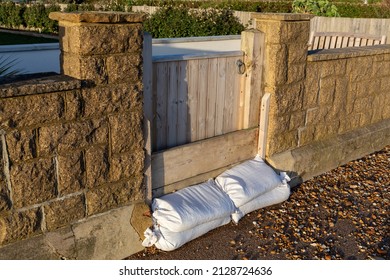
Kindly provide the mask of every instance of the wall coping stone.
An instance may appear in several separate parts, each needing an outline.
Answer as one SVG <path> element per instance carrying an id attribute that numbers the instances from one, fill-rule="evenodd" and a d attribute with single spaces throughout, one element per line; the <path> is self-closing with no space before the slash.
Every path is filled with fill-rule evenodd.
<path id="1" fill-rule="evenodd" d="M 331 49 L 327 49 L 310 51 L 307 57 L 307 61 L 313 61 L 311 62 L 319 61 L 334 60 L 366 56 L 386 54 L 390 54 L 390 45 L 375 45 L 377 46 L 357 47 L 343 48 Z"/>
<path id="2" fill-rule="evenodd" d="M 64 21 L 76 23 L 139 23 L 143 22 L 146 18 L 146 14 L 142 13 L 115 12 L 93 11 L 91 12 L 72 12 L 68 13 L 64 12 L 53 12 L 49 14 L 49 18 L 53 20 L 60 21 Z"/>
<path id="3" fill-rule="evenodd" d="M 314 15 L 308 14 L 288 13 L 251 13 L 251 18 L 258 20 L 267 20 L 286 21 L 308 21 L 314 17 Z"/>
<path id="4" fill-rule="evenodd" d="M 63 91 L 67 91 L 81 88 L 81 81 L 77 79 L 68 76 L 55 74 L 54 73 L 47 76 L 46 74 L 43 78 L 42 75 L 22 75 L 17 81 L 11 80 L 7 80 L 4 84 L 0 84 L 0 98 L 6 98 L 18 96 L 23 96 L 36 94 L 40 94 Z"/>

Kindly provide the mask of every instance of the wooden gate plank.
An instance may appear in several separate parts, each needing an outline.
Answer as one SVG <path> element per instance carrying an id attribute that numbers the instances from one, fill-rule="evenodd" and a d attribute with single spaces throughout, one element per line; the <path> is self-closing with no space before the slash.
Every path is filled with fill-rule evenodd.
<path id="1" fill-rule="evenodd" d="M 198 95 L 197 93 L 198 100 L 197 105 L 198 103 L 197 118 L 197 140 L 204 139 L 206 138 L 206 123 L 207 115 L 206 117 L 207 109 L 207 94 L 215 94 L 207 91 L 208 81 L 208 65 L 209 59 L 200 59 L 198 66 Z"/>
<path id="2" fill-rule="evenodd" d="M 231 132 L 235 130 L 233 116 L 233 106 L 235 106 L 234 101 L 234 94 L 239 95 L 235 88 L 236 67 L 234 58 L 226 58 L 226 66 L 225 70 L 226 80 L 225 79 L 226 85 L 225 92 L 224 107 L 223 120 L 224 118 L 223 127 L 223 133 Z"/>
<path id="3" fill-rule="evenodd" d="M 168 83 L 167 92 L 167 120 L 166 118 L 167 124 L 167 148 L 173 147 L 177 145 L 177 125 L 179 121 L 178 118 L 178 95 L 177 97 L 178 91 L 178 62 L 174 62 L 168 63 L 167 70 L 168 68 L 168 75 L 167 79 Z"/>
<path id="4" fill-rule="evenodd" d="M 187 65 L 188 61 L 179 61 L 178 80 L 178 113 L 177 136 L 177 145 L 181 145 L 189 142 L 189 138 L 187 138 L 188 116 L 188 96 L 187 73 Z"/>
<path id="5" fill-rule="evenodd" d="M 167 115 L 167 110 L 168 88 L 167 78 L 168 74 L 167 67 L 168 63 L 164 62 L 156 63 L 156 84 L 154 85 L 154 89 L 156 92 L 155 98 L 156 100 L 156 107 L 155 128 L 161 133 L 156 133 L 156 149 L 159 150 L 166 148 L 167 144 L 167 121 L 166 123 Z"/>
<path id="6" fill-rule="evenodd" d="M 209 59 L 208 70 L 207 94 L 206 113 L 207 117 L 206 118 L 206 133 L 205 137 L 208 138 L 215 136 L 216 109 L 217 87 L 217 81 L 218 61 L 217 57 L 212 59 Z"/>
<path id="7" fill-rule="evenodd" d="M 217 62 L 218 66 L 217 84 L 216 101 L 216 110 L 215 131 L 215 135 L 219 135 L 223 134 L 223 126 L 224 120 L 223 116 L 225 99 L 226 87 L 225 83 L 226 79 L 226 70 L 225 72 L 226 66 L 226 58 L 218 58 Z"/>
<path id="8" fill-rule="evenodd" d="M 188 77 L 188 92 L 189 122 L 189 137 L 190 141 L 198 141 L 198 136 L 197 129 L 198 117 L 197 112 L 198 114 L 198 82 L 199 64 L 199 60 L 188 60 L 188 70 L 189 68 L 187 79 Z"/>

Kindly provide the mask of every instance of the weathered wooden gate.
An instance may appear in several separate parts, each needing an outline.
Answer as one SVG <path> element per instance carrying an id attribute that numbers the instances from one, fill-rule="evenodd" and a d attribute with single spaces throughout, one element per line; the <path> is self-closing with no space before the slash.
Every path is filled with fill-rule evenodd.
<path id="1" fill-rule="evenodd" d="M 241 40 L 241 49 L 230 51 L 199 51 L 177 50 L 177 54 L 163 55 L 151 54 L 152 42 L 151 37 L 145 37 L 144 74 L 144 105 L 147 124 L 147 147 L 148 151 L 146 177 L 149 190 L 149 198 L 157 197 L 189 185 L 204 181 L 217 175 L 232 165 L 251 158 L 258 153 L 260 101 L 261 97 L 262 47 L 263 38 L 261 33 L 254 31 L 243 33 Z"/>

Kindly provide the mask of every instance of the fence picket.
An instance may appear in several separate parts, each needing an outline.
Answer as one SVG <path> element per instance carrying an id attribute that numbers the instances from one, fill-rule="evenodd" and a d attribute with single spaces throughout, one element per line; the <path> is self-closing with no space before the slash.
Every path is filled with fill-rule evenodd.
<path id="1" fill-rule="evenodd" d="M 178 67 L 178 94 L 177 92 L 178 100 L 178 112 L 177 117 L 178 121 L 177 126 L 177 145 L 181 145 L 187 143 L 189 138 L 187 137 L 188 117 L 188 96 L 187 73 L 187 61 L 180 61 Z"/>
<path id="2" fill-rule="evenodd" d="M 215 131 L 215 135 L 219 135 L 223 134 L 223 130 L 224 118 L 223 119 L 225 92 L 226 87 L 225 84 L 226 78 L 225 74 L 226 62 L 225 58 L 220 58 L 217 60 L 218 70 L 217 78 L 216 105 L 216 110 Z"/>
<path id="3" fill-rule="evenodd" d="M 177 146 L 177 127 L 178 121 L 177 117 L 178 113 L 178 97 L 177 99 L 178 93 L 178 62 L 167 63 L 167 70 L 168 75 L 167 80 L 168 84 L 167 89 L 167 103 L 168 101 L 167 108 L 167 145 L 166 143 L 167 148 Z"/>
<path id="4" fill-rule="evenodd" d="M 198 65 L 198 109 L 197 116 L 198 114 L 197 123 L 197 135 L 198 139 L 206 139 L 206 127 L 207 115 L 206 117 L 207 109 L 207 95 L 212 93 L 207 93 L 208 77 L 208 65 L 209 59 L 200 59 Z"/>
<path id="5" fill-rule="evenodd" d="M 217 79 L 218 63 L 218 59 L 210 59 L 208 66 L 208 74 L 206 104 L 206 133 L 205 137 L 208 138 L 215 136 L 216 109 L 217 89 Z"/>
<path id="6" fill-rule="evenodd" d="M 158 89 L 158 94 L 155 95 L 156 104 L 155 123 L 155 128 L 161 133 L 155 133 L 156 137 L 156 149 L 159 150 L 167 146 L 166 138 L 167 130 L 167 124 L 166 120 L 167 108 L 167 102 L 166 104 L 168 88 L 167 87 L 167 80 L 166 78 L 168 73 L 167 69 L 167 65 L 166 61 L 161 63 L 157 63 L 156 68 L 156 81 L 155 88 Z"/>
<path id="7" fill-rule="evenodd" d="M 199 60 L 189 60 L 188 85 L 188 101 L 190 133 L 190 137 L 189 139 L 191 142 L 199 140 L 198 135 L 197 127 L 198 121 L 198 114 L 197 116 L 198 110 L 198 74 Z"/>

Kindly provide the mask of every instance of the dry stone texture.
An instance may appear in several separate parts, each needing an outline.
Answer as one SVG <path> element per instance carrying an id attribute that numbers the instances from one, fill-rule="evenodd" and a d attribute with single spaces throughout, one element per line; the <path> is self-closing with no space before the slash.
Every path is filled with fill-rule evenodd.
<path id="1" fill-rule="evenodd" d="M 86 180 L 85 154 L 81 151 L 75 151 L 58 156 L 57 165 L 58 163 L 58 191 L 60 195 L 65 195 L 78 192 L 84 189 Z"/>
<path id="2" fill-rule="evenodd" d="M 79 196 L 74 196 L 54 201 L 44 206 L 45 219 L 46 223 L 46 227 L 48 230 L 52 230 L 68 225 L 72 222 L 79 220 L 85 217 L 84 195 L 77 195 Z"/>
<path id="3" fill-rule="evenodd" d="M 99 185 L 109 182 L 109 169 L 110 171 L 108 148 L 104 147 L 96 146 L 97 147 L 92 147 L 87 150 L 85 155 L 87 179 L 87 188 L 93 188 Z"/>
<path id="4" fill-rule="evenodd" d="M 10 214 L 6 216 L 0 216 L 0 245 L 4 244 L 18 240 L 22 240 L 29 237 L 33 236 L 41 232 L 41 223 L 42 217 L 41 213 L 38 208 L 33 209 L 21 212 Z"/>
<path id="5" fill-rule="evenodd" d="M 58 151 L 60 153 L 75 149 L 81 149 L 94 144 L 105 144 L 108 140 L 108 127 L 105 119 L 101 119 L 97 120 L 92 120 L 70 123 L 57 124 L 50 126 L 44 126 L 39 129 L 39 135 L 38 148 L 41 155 L 51 154 Z"/>
<path id="6" fill-rule="evenodd" d="M 14 207 L 19 208 L 30 206 L 52 199 L 56 196 L 57 191 L 56 188 L 57 186 L 55 176 L 56 178 L 56 168 L 54 158 L 49 158 L 47 159 L 41 159 L 34 161 L 16 164 L 11 167 L 10 174 L 11 183 L 13 188 L 13 199 Z"/>
<path id="7" fill-rule="evenodd" d="M 9 157 L 12 162 L 16 162 L 22 160 L 27 160 L 32 159 L 37 157 L 37 149 L 36 145 L 37 131 L 35 130 L 26 130 L 18 131 L 20 130 L 15 130 L 8 133 L 7 137 L 7 143 L 8 153 Z"/>
<path id="8" fill-rule="evenodd" d="M 64 100 L 61 94 L 50 94 L 46 95 L 37 95 L 14 98 L 0 99 L 0 128 L 7 130 L 15 128 L 28 127 L 35 127 L 42 124 L 60 120 L 63 116 L 65 111 Z M 45 111 L 41 109 L 45 107 Z"/>
<path id="9" fill-rule="evenodd" d="M 87 207 L 88 215 L 92 215 L 96 213 L 102 212 L 125 205 L 132 201 L 138 201 L 144 198 L 144 192 L 141 187 L 142 182 L 138 179 L 134 179 L 131 181 L 121 182 L 116 184 L 112 184 L 107 186 L 103 186 L 93 189 L 89 190 L 86 195 Z"/>

